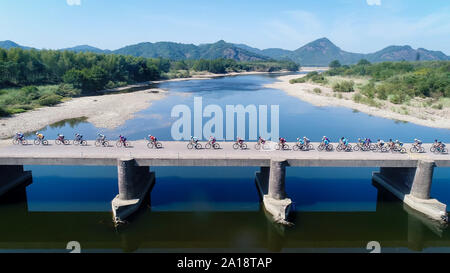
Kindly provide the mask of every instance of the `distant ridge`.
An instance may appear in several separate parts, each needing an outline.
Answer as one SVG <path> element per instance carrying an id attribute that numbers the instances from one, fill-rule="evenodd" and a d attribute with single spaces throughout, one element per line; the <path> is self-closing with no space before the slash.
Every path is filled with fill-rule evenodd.
<path id="1" fill-rule="evenodd" d="M 6 41 L 0 41 L 0 48 L 8 49 L 13 48 L 32 49 L 31 47 L 22 46 L 14 42 L 9 40 L 4 40 Z"/>
<path id="2" fill-rule="evenodd" d="M 332 60 L 338 60 L 343 64 L 355 64 L 361 59 L 366 59 L 371 62 L 396 61 L 403 61 L 450 60 L 450 57 L 440 51 L 436 51 L 428 50 L 423 48 L 415 49 L 408 45 L 400 46 L 389 46 L 379 51 L 368 54 L 353 53 L 342 50 L 328 39 L 324 37 L 309 43 L 293 51 L 277 48 L 271 48 L 262 50 L 243 44 L 238 44 L 228 43 L 222 40 L 215 43 L 196 45 L 171 42 L 159 42 L 153 43 L 147 42 L 126 46 L 116 50 L 105 50 L 87 45 L 81 45 L 59 50 L 65 50 L 77 52 L 90 52 L 108 54 L 113 54 L 130 55 L 138 57 L 165 58 L 173 60 L 208 59 L 226 58 L 238 61 L 257 61 L 280 60 L 288 60 L 293 61 L 304 66 L 327 66 Z M 22 46 L 12 41 L 0 41 L 0 48 L 16 48 L 31 49 L 30 47 Z"/>

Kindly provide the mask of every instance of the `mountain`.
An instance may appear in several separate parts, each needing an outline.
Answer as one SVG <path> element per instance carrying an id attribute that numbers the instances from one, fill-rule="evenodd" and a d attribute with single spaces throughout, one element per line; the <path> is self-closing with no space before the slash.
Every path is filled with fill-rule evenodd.
<path id="1" fill-rule="evenodd" d="M 113 51 L 114 54 L 129 55 L 139 57 L 156 58 L 160 57 L 175 60 L 195 59 L 199 57 L 198 47 L 192 44 L 185 44 L 170 42 L 159 42 L 155 43 L 145 42 L 146 43 L 141 43 L 124 47 L 117 50 Z"/>
<path id="2" fill-rule="evenodd" d="M 389 46 L 379 51 L 368 54 L 354 53 L 345 51 L 334 44 L 327 38 L 320 38 L 301 47 L 293 51 L 278 48 L 260 49 L 249 46 L 245 44 L 236 44 L 228 43 L 222 40 L 215 43 L 196 45 L 171 42 L 158 42 L 154 43 L 146 42 L 127 46 L 113 51 L 101 49 L 87 45 L 83 45 L 62 49 L 77 52 L 92 52 L 96 53 L 130 55 L 140 57 L 158 58 L 159 57 L 175 60 L 202 59 L 213 59 L 222 58 L 233 59 L 239 61 L 291 60 L 304 66 L 327 66 L 332 60 L 339 60 L 341 64 L 355 64 L 361 59 L 366 59 L 372 62 L 394 61 L 439 60 L 450 60 L 450 57 L 440 51 L 433 51 L 422 48 L 414 49 L 410 46 Z M 0 48 L 16 48 L 31 49 L 11 41 L 0 41 Z"/>
<path id="3" fill-rule="evenodd" d="M 77 46 L 69 48 L 59 49 L 62 51 L 66 51 L 64 50 L 70 51 L 77 52 L 85 52 L 102 53 L 109 53 L 112 51 L 108 50 L 104 50 L 94 47 L 87 45 L 79 45 L 81 46 Z"/>
<path id="4" fill-rule="evenodd" d="M 358 62 L 360 59 L 364 58 L 364 54 L 352 53 L 344 51 L 335 45 L 329 40 L 326 38 L 321 38 L 305 45 L 294 51 L 291 55 L 291 59 L 295 61 L 300 63 L 305 66 L 316 65 L 327 66 L 331 61 L 335 60 L 339 60 L 343 64 L 350 64 Z"/>
<path id="5" fill-rule="evenodd" d="M 252 52 L 221 40 L 212 44 L 203 44 L 198 46 L 191 44 L 185 44 L 169 42 L 143 43 L 132 45 L 113 51 L 114 54 L 130 55 L 138 57 L 149 57 L 153 58 L 160 57 L 175 60 L 198 59 L 213 59 L 222 58 L 233 59 L 237 61 L 250 61 L 269 60 L 269 57 Z"/>
<path id="6" fill-rule="evenodd" d="M 372 62 L 393 61 L 400 61 L 404 60 L 408 61 L 425 60 L 447 60 L 450 58 L 443 53 L 439 51 L 431 51 L 421 48 L 416 50 L 409 46 L 389 46 L 377 52 L 370 54 L 366 54 L 366 59 Z"/>
<path id="7" fill-rule="evenodd" d="M 327 66 L 331 61 L 336 60 L 343 64 L 355 64 L 361 59 L 366 59 L 372 62 L 396 61 L 437 60 L 450 60 L 450 57 L 439 51 L 432 51 L 421 48 L 417 49 L 414 49 L 409 46 L 390 46 L 377 52 L 368 54 L 352 53 L 343 50 L 334 44 L 328 38 L 321 38 L 292 51 L 277 48 L 261 50 L 253 48 L 240 44 L 235 45 L 252 50 L 257 53 L 264 55 L 277 60 L 283 60 L 288 59 L 305 66 Z"/>
<path id="8" fill-rule="evenodd" d="M 13 48 L 32 49 L 31 47 L 22 46 L 14 42 L 9 40 L 4 40 L 6 41 L 0 41 L 0 48 L 8 49 Z"/>

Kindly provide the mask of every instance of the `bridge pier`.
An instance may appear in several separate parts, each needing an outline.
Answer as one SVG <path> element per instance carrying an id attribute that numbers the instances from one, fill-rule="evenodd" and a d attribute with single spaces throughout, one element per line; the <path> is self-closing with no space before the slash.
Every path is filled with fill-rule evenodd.
<path id="1" fill-rule="evenodd" d="M 419 160 L 416 168 L 398 168 L 384 167 L 380 168 L 380 173 L 373 173 L 373 179 L 393 194 L 411 208 L 420 212 L 435 220 L 446 222 L 447 220 L 447 216 L 446 205 L 435 199 L 430 199 L 430 194 L 435 163 L 429 160 Z"/>
<path id="2" fill-rule="evenodd" d="M 23 165 L 0 165 L 0 196 L 15 188 L 28 182 L 32 178 L 31 171 L 24 171 Z"/>
<path id="3" fill-rule="evenodd" d="M 137 166 L 135 159 L 117 159 L 118 177 L 118 183 L 119 193 L 112 201 L 113 220 L 117 224 L 121 222 L 136 211 L 137 211 L 148 193 L 155 183 L 155 176 L 153 172 L 150 172 L 148 166 Z"/>
<path id="4" fill-rule="evenodd" d="M 285 190 L 285 177 L 287 161 L 283 160 L 271 160 L 270 167 L 261 167 L 261 171 L 256 174 L 256 183 L 258 191 L 262 199 L 265 208 L 272 216 L 275 222 L 283 224 L 290 224 L 287 220 L 290 212 L 292 201 L 287 196 Z"/>

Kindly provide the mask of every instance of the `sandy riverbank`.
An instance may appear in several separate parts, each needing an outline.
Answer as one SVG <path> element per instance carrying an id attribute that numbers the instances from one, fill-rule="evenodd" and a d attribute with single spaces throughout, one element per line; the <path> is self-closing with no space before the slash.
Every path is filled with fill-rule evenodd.
<path id="1" fill-rule="evenodd" d="M 396 105 L 383 100 L 383 105 L 379 108 L 370 106 L 363 104 L 354 102 L 351 98 L 352 94 L 343 94 L 342 98 L 334 97 L 335 93 L 332 88 L 310 83 L 302 83 L 290 84 L 289 80 L 302 77 L 298 75 L 287 75 L 278 77 L 276 82 L 265 85 L 265 87 L 283 90 L 290 95 L 317 106 L 331 106 L 346 107 L 375 116 L 396 120 L 409 122 L 420 125 L 429 127 L 450 129 L 450 108 L 445 108 L 442 110 L 434 109 L 430 107 L 402 106 Z M 312 91 L 317 87 L 322 91 L 319 94 Z M 403 111 L 409 114 L 398 113 Z"/>
<path id="2" fill-rule="evenodd" d="M 143 110 L 149 107 L 153 101 L 161 99 L 165 96 L 166 91 L 159 89 L 146 90 L 128 93 L 113 94 L 98 96 L 90 96 L 72 99 L 52 107 L 44 107 L 31 111 L 0 119 L 0 139 L 10 138 L 17 132 L 21 132 L 26 133 L 35 131 L 62 120 L 86 117 L 88 122 L 91 122 L 95 127 L 113 129 L 125 123 L 125 121 L 132 118 L 136 112 Z"/>

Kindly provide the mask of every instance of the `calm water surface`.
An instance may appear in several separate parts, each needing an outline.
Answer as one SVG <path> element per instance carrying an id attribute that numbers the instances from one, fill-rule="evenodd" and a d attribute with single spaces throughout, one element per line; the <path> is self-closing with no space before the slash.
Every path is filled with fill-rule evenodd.
<path id="1" fill-rule="evenodd" d="M 365 252 L 368 241 L 380 241 L 383 251 L 394 252 L 422 251 L 427 252 L 450 252 L 450 233 L 448 229 L 410 211 L 388 193 L 378 189 L 372 184 L 371 175 L 375 168 L 287 168 L 286 191 L 295 204 L 293 219 L 295 226 L 287 228 L 274 225 L 261 208 L 254 182 L 256 168 L 216 167 L 155 167 L 156 184 L 142 210 L 125 225 L 116 230 L 111 223 L 110 202 L 117 193 L 117 169 L 112 167 L 45 166 L 26 166 L 33 174 L 33 183 L 24 190 L 19 190 L 0 200 L 0 212 L 7 225 L 0 225 L 0 251 L 65 251 L 66 242 L 76 240 L 80 242 L 84 251 L 143 252 L 200 251 L 350 252 Z M 93 139 L 101 131 L 113 140 L 121 133 L 131 140 L 139 140 L 151 133 L 162 140 L 170 140 L 170 128 L 173 121 L 169 114 L 174 105 L 184 104 L 193 107 L 193 96 L 202 96 L 204 105 L 216 104 L 224 108 L 228 104 L 280 105 L 280 135 L 291 141 L 304 135 L 317 142 L 324 134 L 334 140 L 344 135 L 354 140 L 359 137 L 382 138 L 398 138 L 406 143 L 417 137 L 428 143 L 438 138 L 450 143 L 450 130 L 430 128 L 371 116 L 341 107 L 316 107 L 287 95 L 283 91 L 264 88 L 263 85 L 275 81 L 274 75 L 254 75 L 201 80 L 162 83 L 159 87 L 170 91 L 165 99 L 154 102 L 151 107 L 136 114 L 135 118 L 113 130 L 99 129 L 82 119 L 58 123 L 41 130 L 50 140 L 59 132 L 69 137 L 79 131 L 88 139 Z M 436 168 L 431 196 L 450 205 L 450 169 Z"/>

